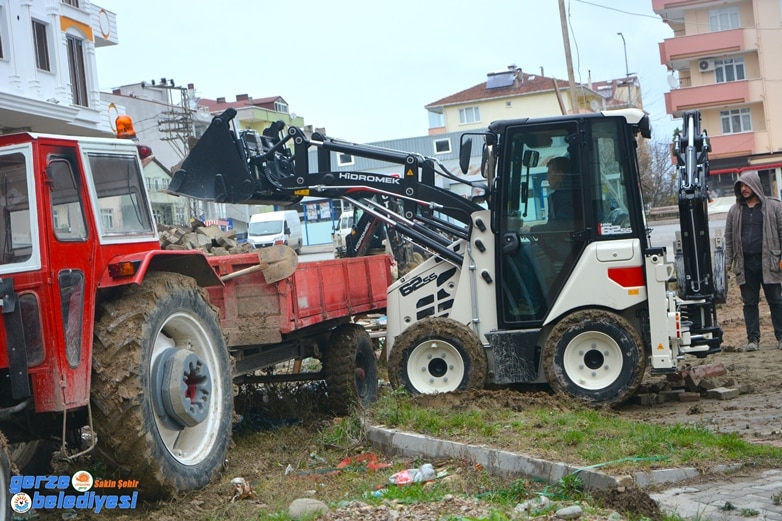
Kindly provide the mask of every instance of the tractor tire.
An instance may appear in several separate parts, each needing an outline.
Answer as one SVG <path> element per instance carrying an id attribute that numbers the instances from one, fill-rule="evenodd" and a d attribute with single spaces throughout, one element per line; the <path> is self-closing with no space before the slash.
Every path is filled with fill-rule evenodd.
<path id="1" fill-rule="evenodd" d="M 57 445 L 54 441 L 48 439 L 8 444 L 8 454 L 21 475 L 47 475 L 51 473 L 52 468 L 51 463 L 52 457 Z"/>
<path id="2" fill-rule="evenodd" d="M 125 287 L 122 297 L 102 304 L 96 329 L 93 354 L 92 403 L 99 452 L 105 455 L 108 463 L 130 479 L 139 480 L 139 494 L 147 499 L 168 497 L 178 492 L 204 487 L 223 467 L 230 440 L 233 407 L 231 363 L 215 311 L 193 279 L 177 274 L 153 272 L 148 274 L 142 284 Z"/>
<path id="3" fill-rule="evenodd" d="M 330 410 L 336 415 L 348 415 L 352 408 L 365 406 L 377 400 L 378 386 L 378 376 L 377 361 L 370 336 L 362 326 L 355 324 L 346 324 L 335 329 L 332 334 L 322 360 Z"/>
<path id="4" fill-rule="evenodd" d="M 0 521 L 8 521 L 12 520 L 11 507 L 10 481 L 11 475 L 11 466 L 8 451 L 8 445 L 4 435 L 0 432 Z"/>
<path id="5" fill-rule="evenodd" d="M 634 394 L 640 385 L 645 372 L 646 360 L 643 343 L 638 333 L 627 320 L 617 314 L 601 310 L 588 310 L 575 313 L 565 318 L 554 327 L 546 341 L 543 354 L 543 365 L 547 381 L 553 390 L 590 405 L 611 406 L 621 403 Z"/>
<path id="6" fill-rule="evenodd" d="M 487 361 L 485 349 L 476 334 L 466 326 L 450 318 L 434 317 L 424 319 L 410 326 L 395 339 L 388 363 L 389 380 L 394 388 L 402 388 L 413 394 L 430 394 L 484 388 L 487 375 Z"/>

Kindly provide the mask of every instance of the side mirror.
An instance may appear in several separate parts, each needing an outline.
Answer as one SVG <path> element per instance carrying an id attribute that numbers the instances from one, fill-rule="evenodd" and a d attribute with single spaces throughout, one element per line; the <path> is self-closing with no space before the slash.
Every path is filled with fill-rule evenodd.
<path id="1" fill-rule="evenodd" d="M 538 151 L 528 149 L 525 150 L 523 155 L 522 162 L 523 166 L 528 167 L 534 167 L 538 166 L 540 154 Z"/>
<path id="2" fill-rule="evenodd" d="M 463 139 L 460 145 L 459 163 L 461 171 L 465 174 L 469 173 L 468 172 L 472 149 L 472 139 L 468 137 L 465 140 L 463 135 Z"/>

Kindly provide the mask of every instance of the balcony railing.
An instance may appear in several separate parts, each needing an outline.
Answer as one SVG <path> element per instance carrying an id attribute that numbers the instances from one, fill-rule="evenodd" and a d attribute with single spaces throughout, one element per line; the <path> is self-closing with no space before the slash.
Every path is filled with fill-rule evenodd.
<path id="1" fill-rule="evenodd" d="M 666 111 L 676 117 L 680 117 L 682 112 L 686 110 L 705 108 L 720 105 L 733 105 L 746 104 L 751 101 L 750 88 L 750 81 L 746 80 L 691 87 L 678 89 L 665 93 Z"/>
<path id="2" fill-rule="evenodd" d="M 745 41 L 745 29 L 737 29 L 697 34 L 666 39 L 659 46 L 661 63 L 672 65 L 674 69 L 688 68 L 690 60 L 706 57 L 742 52 L 749 48 Z"/>

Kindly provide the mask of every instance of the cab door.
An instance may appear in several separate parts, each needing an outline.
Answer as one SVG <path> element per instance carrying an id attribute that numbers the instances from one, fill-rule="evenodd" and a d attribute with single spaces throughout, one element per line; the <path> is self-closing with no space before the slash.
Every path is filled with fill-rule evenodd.
<path id="1" fill-rule="evenodd" d="M 72 407 L 86 405 L 89 399 L 92 333 L 95 297 L 95 232 L 87 218 L 90 214 L 85 207 L 87 201 L 84 180 L 75 147 L 43 145 L 40 150 L 47 163 L 43 175 L 42 213 L 48 221 L 43 238 L 47 252 L 50 287 L 51 317 L 54 325 L 49 330 L 53 338 L 47 340 L 49 355 L 55 362 L 58 389 L 54 389 L 52 406 L 55 410 L 63 406 Z"/>
<path id="2" fill-rule="evenodd" d="M 584 184 L 578 146 L 579 126 L 576 121 L 509 127 L 500 166 L 500 177 L 498 184 L 500 189 L 499 244 L 500 254 L 498 267 L 501 278 L 499 301 L 499 320 L 504 329 L 519 329 L 540 327 L 583 250 L 587 239 L 584 211 Z M 549 166 L 559 161 L 568 164 L 567 170 L 555 184 L 553 173 L 549 174 Z"/>

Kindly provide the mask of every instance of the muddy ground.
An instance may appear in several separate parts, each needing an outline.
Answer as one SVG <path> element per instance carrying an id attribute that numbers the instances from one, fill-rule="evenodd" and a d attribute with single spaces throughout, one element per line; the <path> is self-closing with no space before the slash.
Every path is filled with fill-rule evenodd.
<path id="1" fill-rule="evenodd" d="M 736 432 L 748 439 L 772 443 L 782 443 L 782 350 L 777 349 L 767 304 L 761 295 L 760 311 L 761 317 L 761 337 L 760 350 L 755 352 L 739 352 L 747 342 L 743 316 L 743 309 L 735 279 L 731 277 L 729 281 L 727 303 L 718 305 L 718 320 L 724 332 L 723 352 L 700 359 L 690 357 L 685 362 L 693 367 L 708 364 L 723 364 L 727 374 L 712 378 L 714 383 L 741 390 L 745 393 L 728 400 L 702 398 L 696 402 L 671 402 L 641 406 L 636 398 L 618 409 L 629 417 L 649 422 L 665 423 L 701 424 L 719 432 Z M 647 376 L 643 384 L 661 384 L 666 378 Z"/>
<path id="2" fill-rule="evenodd" d="M 38 519 L 95 519 L 116 518 L 132 521 L 147 519 L 166 521 L 187 517 L 191 519 L 258 519 L 298 496 L 308 497 L 317 490 L 320 497 L 326 496 L 331 485 L 329 478 L 297 479 L 284 475 L 285 464 L 304 465 L 311 462 L 311 452 L 320 450 L 313 441 L 328 423 L 339 420 L 325 417 L 299 426 L 270 433 L 248 443 L 248 437 L 235 436 L 225 474 L 210 486 L 166 502 L 142 504 L 134 511 L 93 514 L 81 512 L 40 513 Z M 766 304 L 761 301 L 762 335 L 760 351 L 748 353 L 735 351 L 746 342 L 741 304 L 735 282 L 730 280 L 728 302 L 718 308 L 718 318 L 724 330 L 724 352 L 702 359 L 688 358 L 689 365 L 723 364 L 726 375 L 712 378 L 713 384 L 742 389 L 744 393 L 730 400 L 702 398 L 691 402 L 640 403 L 639 396 L 618 408 L 621 414 L 633 419 L 662 424 L 680 423 L 705 425 L 718 432 L 735 432 L 747 439 L 763 443 L 782 444 L 782 352 L 777 349 Z M 458 397 L 430 397 L 436 400 L 458 400 L 458 406 L 527 408 L 549 402 L 557 407 L 557 399 L 541 392 L 525 393 L 504 390 L 460 393 Z M 452 508 L 462 515 L 486 516 L 479 501 L 458 497 L 447 503 L 398 506 L 402 513 L 400 519 L 435 519 Z M 643 491 L 631 490 L 617 496 L 616 491 L 607 491 L 602 499 L 605 505 L 635 506 L 636 514 L 658 519 L 654 504 Z M 269 494 L 276 490 L 277 497 L 259 497 L 249 501 L 230 503 L 230 479 L 236 476 L 246 476 Z M 332 510 L 325 520 L 354 519 L 390 519 L 386 507 L 372 509 L 360 502 L 339 510 Z M 481 479 L 479 471 L 466 462 L 437 462 L 451 474 L 460 476 L 468 498 L 475 490 L 470 483 Z M 681 386 L 681 382 L 670 383 L 665 377 L 646 375 L 642 391 Z M 350 448 L 350 453 L 374 450 L 367 446 Z M 406 463 L 383 456 L 385 460 L 399 465 Z M 608 517 L 584 516 L 590 520 L 604 520 Z"/>

